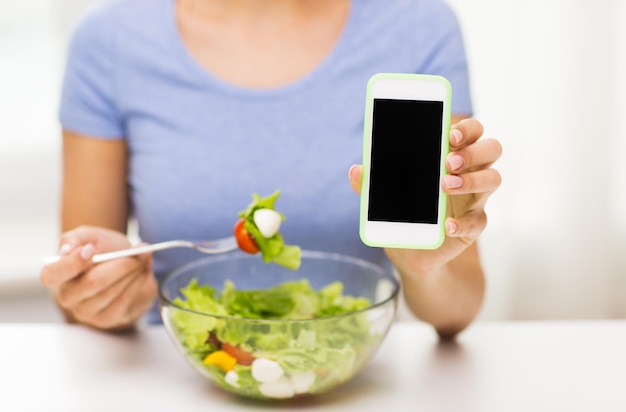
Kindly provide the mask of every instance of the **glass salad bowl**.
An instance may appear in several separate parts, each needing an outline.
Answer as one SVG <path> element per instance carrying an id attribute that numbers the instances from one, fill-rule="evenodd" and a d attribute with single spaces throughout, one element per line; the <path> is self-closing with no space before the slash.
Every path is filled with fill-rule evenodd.
<path id="1" fill-rule="evenodd" d="M 385 337 L 395 316 L 399 293 L 399 283 L 394 274 L 386 269 L 357 258 L 323 252 L 303 251 L 301 266 L 295 271 L 273 264 L 265 264 L 260 256 L 237 252 L 203 258 L 191 262 L 170 273 L 161 283 L 159 288 L 162 318 L 172 341 L 191 366 L 215 385 L 241 396 L 262 399 L 291 399 L 325 393 L 350 380 L 364 367 L 377 350 Z"/>

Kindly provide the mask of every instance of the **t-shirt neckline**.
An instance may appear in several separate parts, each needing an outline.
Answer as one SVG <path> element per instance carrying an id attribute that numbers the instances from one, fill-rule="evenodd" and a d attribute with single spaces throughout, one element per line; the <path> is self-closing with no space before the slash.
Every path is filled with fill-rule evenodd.
<path id="1" fill-rule="evenodd" d="M 284 85 L 270 88 L 250 88 L 234 84 L 226 81 L 213 74 L 199 63 L 191 54 L 185 46 L 177 26 L 176 15 L 176 0 L 166 0 L 164 11 L 165 27 L 176 52 L 172 57 L 178 59 L 185 69 L 194 80 L 201 84 L 226 94 L 235 95 L 251 98 L 269 98 L 297 92 L 308 85 L 316 79 L 332 69 L 333 64 L 344 51 L 356 25 L 357 15 L 356 5 L 359 1 L 351 0 L 349 14 L 339 37 L 329 52 L 316 67 L 298 79 Z"/>

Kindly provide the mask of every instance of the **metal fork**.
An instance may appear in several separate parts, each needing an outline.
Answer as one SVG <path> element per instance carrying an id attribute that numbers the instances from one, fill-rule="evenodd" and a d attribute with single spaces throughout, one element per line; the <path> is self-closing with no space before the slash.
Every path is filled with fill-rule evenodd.
<path id="1" fill-rule="evenodd" d="M 200 252 L 208 254 L 218 254 L 228 252 L 237 249 L 238 247 L 235 237 L 232 236 L 220 239 L 205 241 L 197 241 L 175 240 L 146 245 L 138 246 L 120 250 L 93 255 L 92 260 L 93 263 L 98 263 L 118 258 L 132 256 L 145 253 L 174 248 L 184 247 L 194 249 Z M 49 256 L 44 258 L 44 264 L 57 262 L 62 256 Z"/>

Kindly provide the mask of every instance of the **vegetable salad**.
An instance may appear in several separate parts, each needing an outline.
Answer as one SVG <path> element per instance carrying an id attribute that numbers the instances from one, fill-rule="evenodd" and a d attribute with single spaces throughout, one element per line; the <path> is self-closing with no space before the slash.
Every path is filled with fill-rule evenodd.
<path id="1" fill-rule="evenodd" d="M 207 285 L 201 285 L 194 279 L 181 291 L 183 296 L 174 300 L 176 306 L 189 310 L 175 310 L 170 312 L 169 319 L 187 356 L 220 386 L 233 392 L 257 398 L 282 399 L 314 393 L 320 393 L 348 380 L 365 362 L 381 341 L 382 333 L 371 333 L 370 322 L 365 312 L 359 311 L 372 305 L 367 298 L 343 295 L 343 284 L 339 282 L 329 284 L 319 290 L 314 290 L 306 279 L 284 282 L 271 288 L 259 290 L 238 290 L 231 281 L 226 281 L 221 292 Z M 218 316 L 207 316 L 199 313 L 213 314 Z"/>

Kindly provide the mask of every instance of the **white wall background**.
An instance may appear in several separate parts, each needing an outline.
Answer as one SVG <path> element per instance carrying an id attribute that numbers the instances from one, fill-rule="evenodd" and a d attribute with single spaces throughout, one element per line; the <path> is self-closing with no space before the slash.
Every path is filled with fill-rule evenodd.
<path id="1" fill-rule="evenodd" d="M 481 319 L 609 318 L 626 316 L 626 164 L 626 133 L 622 117 L 626 110 L 626 1 L 618 0 L 448 0 L 456 10 L 465 33 L 477 117 L 486 125 L 486 134 L 500 138 L 505 151 L 497 166 L 503 177 L 503 185 L 488 203 L 489 226 L 480 243 L 490 286 Z M 4 301 L 21 301 L 15 295 L 36 287 L 41 258 L 55 251 L 58 228 L 59 140 L 56 109 L 65 44 L 72 21 L 91 0 L 0 0 L 0 229 L 0 312 Z"/>
<path id="2" fill-rule="evenodd" d="M 626 135 L 621 118 L 626 111 L 626 33 L 623 23 L 626 19 L 626 3 L 622 0 L 449 0 L 457 11 L 466 35 L 477 117 L 483 121 L 489 134 L 500 138 L 504 146 L 503 159 L 497 164 L 503 175 L 503 185 L 488 205 L 490 225 L 483 239 L 483 255 L 489 278 L 490 289 L 483 316 L 490 318 L 572 318 L 617 317 L 626 315 L 626 261 L 623 256 L 626 249 L 626 168 L 623 160 L 626 153 Z"/>

